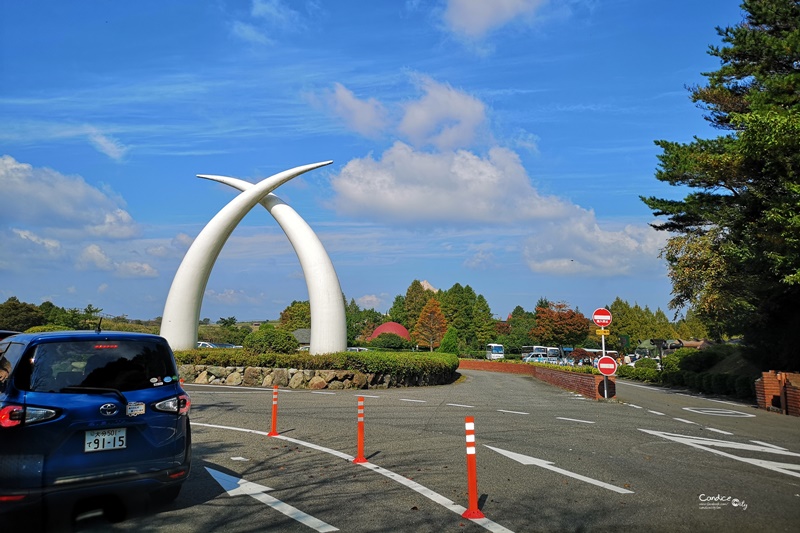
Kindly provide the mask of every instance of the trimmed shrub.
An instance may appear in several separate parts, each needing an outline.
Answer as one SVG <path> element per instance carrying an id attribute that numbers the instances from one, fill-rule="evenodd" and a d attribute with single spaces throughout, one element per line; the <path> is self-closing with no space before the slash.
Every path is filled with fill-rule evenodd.
<path id="1" fill-rule="evenodd" d="M 634 377 L 638 380 L 648 382 L 658 382 L 659 371 L 654 368 L 634 368 Z"/>
<path id="2" fill-rule="evenodd" d="M 751 398 L 755 396 L 754 391 L 754 386 L 755 380 L 748 376 L 737 376 L 734 389 L 736 397 L 744 399 L 747 398 Z"/>
<path id="3" fill-rule="evenodd" d="M 721 360 L 720 354 L 706 350 L 701 351 L 697 351 L 680 359 L 679 366 L 681 370 L 686 370 L 700 373 L 704 372 L 712 367 Z"/>
<path id="4" fill-rule="evenodd" d="M 634 378 L 635 372 L 635 368 L 627 365 L 620 365 L 617 370 L 616 375 L 622 378 Z"/>
<path id="5" fill-rule="evenodd" d="M 249 333 L 245 338 L 243 342 L 243 350 L 248 355 L 254 355 L 266 353 L 279 353 L 288 354 L 296 351 L 299 346 L 297 339 L 289 332 L 269 327 Z"/>
<path id="6" fill-rule="evenodd" d="M 724 395 L 728 394 L 728 388 L 727 384 L 728 376 L 727 374 L 711 374 L 712 378 L 711 383 L 711 390 L 713 394 Z"/>
<path id="7" fill-rule="evenodd" d="M 368 343 L 370 347 L 379 348 L 399 350 L 402 349 L 409 349 L 414 345 L 402 337 L 394 333 L 383 333 Z"/>
<path id="8" fill-rule="evenodd" d="M 654 359 L 647 358 L 643 358 L 638 360 L 634 364 L 636 369 L 652 369 L 657 370 L 658 366 L 658 362 Z"/>
<path id="9" fill-rule="evenodd" d="M 665 372 L 676 372 L 680 370 L 679 365 L 680 358 L 677 354 L 673 354 L 662 357 L 662 370 Z"/>

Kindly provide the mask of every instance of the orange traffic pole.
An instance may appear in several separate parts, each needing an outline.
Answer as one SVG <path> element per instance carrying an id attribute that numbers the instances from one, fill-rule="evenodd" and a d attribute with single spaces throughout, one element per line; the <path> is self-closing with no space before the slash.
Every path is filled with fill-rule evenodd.
<path id="1" fill-rule="evenodd" d="M 278 436 L 279 434 L 277 431 L 277 420 L 278 398 L 278 386 L 276 385 L 273 390 L 272 409 L 271 431 L 268 434 L 268 436 Z"/>
<path id="2" fill-rule="evenodd" d="M 352 461 L 355 463 L 364 463 L 368 462 L 364 455 L 364 397 L 358 397 L 357 431 L 357 457 Z"/>
<path id="3" fill-rule="evenodd" d="M 484 518 L 484 515 L 478 507 L 477 470 L 475 443 L 475 434 L 474 417 L 469 416 L 465 418 L 466 440 L 466 450 L 468 483 L 468 489 L 469 507 L 461 516 L 469 519 L 478 518 Z"/>

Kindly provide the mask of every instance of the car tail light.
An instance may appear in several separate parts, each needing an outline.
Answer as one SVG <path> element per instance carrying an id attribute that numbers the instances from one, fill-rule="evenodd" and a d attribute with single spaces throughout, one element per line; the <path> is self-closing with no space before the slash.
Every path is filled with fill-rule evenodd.
<path id="1" fill-rule="evenodd" d="M 181 394 L 177 396 L 154 404 L 154 408 L 159 411 L 166 412 L 175 413 L 179 415 L 184 415 L 188 413 L 190 409 L 191 403 L 189 396 L 186 394 Z"/>
<path id="2" fill-rule="evenodd" d="M 26 497 L 26 495 L 4 495 L 0 494 L 0 503 L 13 502 L 18 502 L 24 500 Z"/>
<path id="3" fill-rule="evenodd" d="M 24 420 L 25 414 L 25 410 L 23 406 L 14 405 L 10 405 L 0 408 L 0 427 L 12 427 L 20 425 Z"/>
<path id="4" fill-rule="evenodd" d="M 21 425 L 22 423 L 31 424 L 48 420 L 53 418 L 58 414 L 55 410 L 43 408 L 32 407 L 28 407 L 17 405 L 7 405 L 0 408 L 0 427 L 13 427 Z"/>

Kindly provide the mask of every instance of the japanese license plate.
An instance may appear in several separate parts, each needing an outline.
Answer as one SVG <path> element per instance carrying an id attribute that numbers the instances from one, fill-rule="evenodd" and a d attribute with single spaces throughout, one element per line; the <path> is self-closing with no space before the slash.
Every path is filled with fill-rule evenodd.
<path id="1" fill-rule="evenodd" d="M 89 430 L 85 432 L 85 443 L 84 452 L 92 452 L 126 448 L 127 443 L 126 438 L 126 428 L 117 428 L 115 429 Z"/>

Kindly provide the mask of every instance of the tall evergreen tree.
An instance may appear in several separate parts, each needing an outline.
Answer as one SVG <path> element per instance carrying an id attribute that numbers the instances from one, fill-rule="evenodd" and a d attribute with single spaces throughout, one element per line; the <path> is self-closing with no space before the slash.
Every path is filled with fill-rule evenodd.
<path id="1" fill-rule="evenodd" d="M 741 4 L 745 20 L 734 26 L 716 29 L 724 46 L 710 46 L 709 54 L 721 60 L 721 68 L 706 74 L 708 85 L 690 88 L 691 98 L 707 111 L 706 120 L 726 133 L 718 138 L 687 143 L 656 141 L 663 151 L 655 178 L 663 182 L 692 189 L 683 200 L 641 198 L 659 216 L 667 219 L 653 227 L 673 233 L 664 251 L 673 287 L 672 308 L 692 306 L 714 335 L 742 333 L 762 367 L 800 369 L 800 359 L 794 346 L 794 334 L 800 322 L 800 190 L 800 2 L 793 0 L 746 0 Z"/>

